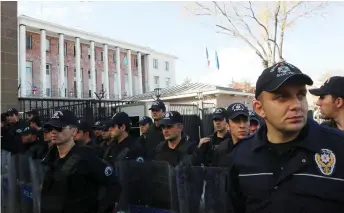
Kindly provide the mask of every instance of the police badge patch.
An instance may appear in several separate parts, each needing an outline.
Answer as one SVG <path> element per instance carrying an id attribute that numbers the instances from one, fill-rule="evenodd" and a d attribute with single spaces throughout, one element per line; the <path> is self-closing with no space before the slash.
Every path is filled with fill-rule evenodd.
<path id="1" fill-rule="evenodd" d="M 109 166 L 106 167 L 104 172 L 105 176 L 109 176 L 112 175 L 113 171 L 111 167 Z"/>
<path id="2" fill-rule="evenodd" d="M 321 149 L 321 152 L 315 154 L 315 161 L 318 167 L 318 168 L 322 174 L 329 176 L 333 174 L 336 162 L 336 157 L 334 153 L 331 150 L 327 149 Z"/>

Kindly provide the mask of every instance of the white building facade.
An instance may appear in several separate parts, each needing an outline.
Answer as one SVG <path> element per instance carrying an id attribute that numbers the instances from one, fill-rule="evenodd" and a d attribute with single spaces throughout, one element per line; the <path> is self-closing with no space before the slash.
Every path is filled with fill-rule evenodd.
<path id="1" fill-rule="evenodd" d="M 175 74 L 175 56 L 158 52 L 150 48 L 124 42 L 47 22 L 25 16 L 18 16 L 19 66 L 19 84 L 20 88 L 19 97 L 26 97 L 30 96 L 64 98 L 70 97 L 77 98 L 95 98 L 101 96 L 106 99 L 121 99 L 151 91 L 158 87 L 163 88 L 176 85 Z"/>

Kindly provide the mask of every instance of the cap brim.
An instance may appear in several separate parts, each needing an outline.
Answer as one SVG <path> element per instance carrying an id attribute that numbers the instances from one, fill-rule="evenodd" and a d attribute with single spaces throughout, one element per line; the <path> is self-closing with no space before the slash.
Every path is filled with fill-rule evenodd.
<path id="1" fill-rule="evenodd" d="M 249 113 L 243 112 L 237 112 L 235 113 L 229 117 L 229 119 L 233 119 L 241 115 L 243 115 L 247 117 L 249 117 Z"/>
<path id="2" fill-rule="evenodd" d="M 224 116 L 220 115 L 214 115 L 212 119 L 215 120 L 223 120 L 226 118 Z"/>
<path id="3" fill-rule="evenodd" d="M 315 89 L 309 89 L 309 92 L 313 95 L 318 96 L 322 96 L 327 94 L 328 93 L 321 88 L 317 88 Z"/>
<path id="4" fill-rule="evenodd" d="M 159 107 L 154 106 L 156 107 L 153 106 L 148 109 L 150 110 L 161 110 L 163 108 Z"/>
<path id="5" fill-rule="evenodd" d="M 258 118 L 254 117 L 250 117 L 250 121 L 253 120 L 258 121 L 256 122 L 260 122 Z"/>
<path id="6" fill-rule="evenodd" d="M 139 121 L 138 124 L 140 125 L 144 125 L 150 122 L 146 121 Z"/>
<path id="7" fill-rule="evenodd" d="M 311 85 L 313 84 L 313 80 L 307 75 L 302 73 L 295 73 L 284 78 L 282 77 L 276 81 L 271 83 L 268 87 L 268 88 L 263 91 L 271 92 L 275 91 L 280 88 L 280 87 L 286 83 L 292 82 L 297 83 L 309 85 Z"/>
<path id="8" fill-rule="evenodd" d="M 171 120 L 167 119 L 162 119 L 164 120 L 160 120 L 159 124 L 162 125 L 172 125 L 177 123 L 179 122 L 175 122 Z"/>
<path id="9" fill-rule="evenodd" d="M 58 120 L 54 120 L 56 119 L 52 120 L 51 120 L 47 122 L 44 126 L 45 127 L 51 126 L 53 127 L 57 127 L 59 128 L 67 126 L 67 124 L 63 123 Z"/>

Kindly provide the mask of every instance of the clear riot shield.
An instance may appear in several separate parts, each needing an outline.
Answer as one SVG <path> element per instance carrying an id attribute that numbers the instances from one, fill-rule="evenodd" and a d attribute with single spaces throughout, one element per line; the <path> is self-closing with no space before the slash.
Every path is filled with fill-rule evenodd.
<path id="1" fill-rule="evenodd" d="M 24 154 L 19 154 L 18 171 L 17 187 L 19 188 L 20 192 L 20 212 L 25 213 L 31 213 L 33 212 L 33 208 L 32 187 L 31 181 L 30 162 L 30 155 L 27 153 L 22 153 Z"/>
<path id="2" fill-rule="evenodd" d="M 1 212 L 8 213 L 16 212 L 16 203 L 18 199 L 16 191 L 16 179 L 17 181 L 16 172 L 16 167 L 18 156 L 14 155 L 13 155 L 9 152 L 2 150 L 1 153 L 1 207 Z"/>
<path id="3" fill-rule="evenodd" d="M 30 158 L 29 160 L 29 164 L 31 181 L 31 194 L 33 211 L 31 212 L 36 213 L 40 213 L 41 190 L 42 188 L 43 181 L 44 175 L 44 168 L 42 164 L 40 159 L 34 159 Z"/>
<path id="4" fill-rule="evenodd" d="M 120 180 L 122 188 L 121 196 L 117 206 L 117 212 L 143 213 L 148 212 L 154 212 L 161 213 L 174 212 L 174 203 L 178 196 L 172 196 L 171 184 L 171 175 L 173 175 L 173 168 L 169 166 L 167 162 L 145 162 L 145 163 L 133 161 L 121 161 L 116 164 L 116 171 Z"/>
<path id="5" fill-rule="evenodd" d="M 230 212 L 228 201 L 227 185 L 229 170 L 225 168 L 190 167 L 184 167 L 178 168 L 178 166 L 175 170 L 179 204 L 179 213 L 226 213 Z"/>

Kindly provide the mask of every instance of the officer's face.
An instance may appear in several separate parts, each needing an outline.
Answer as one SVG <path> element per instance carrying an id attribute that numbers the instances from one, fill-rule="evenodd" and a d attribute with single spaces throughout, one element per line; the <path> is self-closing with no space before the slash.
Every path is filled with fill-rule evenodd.
<path id="1" fill-rule="evenodd" d="M 172 125 L 163 125 L 162 127 L 163 135 L 165 139 L 165 140 L 169 141 L 173 141 L 179 136 L 180 136 L 183 129 L 183 125 L 181 124 L 174 124 Z"/>
<path id="2" fill-rule="evenodd" d="M 88 136 L 89 135 L 81 130 L 79 130 L 77 131 L 76 132 L 74 136 L 74 140 L 77 141 L 84 141 Z"/>
<path id="3" fill-rule="evenodd" d="M 333 119 L 335 116 L 337 109 L 336 104 L 336 100 L 333 99 L 331 95 L 323 95 L 325 96 L 320 96 L 316 104 L 319 106 L 320 111 L 322 115 L 325 119 Z"/>
<path id="4" fill-rule="evenodd" d="M 51 131 L 51 140 L 52 144 L 61 145 L 66 143 L 73 139 L 73 137 L 75 134 L 77 130 L 78 129 L 68 126 L 61 128 L 57 128 L 53 127 Z"/>
<path id="5" fill-rule="evenodd" d="M 285 84 L 279 88 L 276 92 L 264 92 L 260 95 L 259 99 L 254 104 L 255 111 L 262 117 L 265 119 L 267 127 L 270 131 L 275 131 L 287 133 L 294 133 L 299 131 L 303 128 L 307 121 L 307 117 L 308 105 L 306 97 L 307 91 L 305 85 L 295 84 Z"/>
<path id="6" fill-rule="evenodd" d="M 152 109 L 151 112 L 152 118 L 155 120 L 161 120 L 163 118 L 164 114 L 164 113 L 162 109 L 160 110 L 156 110 Z"/>
<path id="7" fill-rule="evenodd" d="M 148 130 L 149 126 L 148 122 L 147 124 L 141 124 L 139 125 L 141 134 L 145 134 Z"/>
<path id="8" fill-rule="evenodd" d="M 109 140 L 111 137 L 111 133 L 108 129 L 107 131 L 102 131 L 102 138 L 105 140 Z"/>
<path id="9" fill-rule="evenodd" d="M 111 135 L 112 138 L 117 139 L 121 136 L 122 132 L 125 131 L 125 127 L 123 124 L 120 128 L 118 125 L 114 125 L 113 127 L 109 128 Z"/>
<path id="10" fill-rule="evenodd" d="M 213 120 L 214 130 L 218 132 L 222 132 L 226 131 L 227 125 L 227 123 L 225 119 L 221 120 L 217 119 L 215 119 Z"/>
<path id="11" fill-rule="evenodd" d="M 94 130 L 95 136 L 98 137 L 102 136 L 103 131 L 101 130 Z"/>
<path id="12" fill-rule="evenodd" d="M 24 143 L 25 144 L 31 142 L 30 138 L 31 140 L 31 134 L 26 134 L 21 136 L 23 144 Z"/>
<path id="13" fill-rule="evenodd" d="M 30 120 L 34 117 L 33 114 L 27 114 L 27 120 Z"/>
<path id="14" fill-rule="evenodd" d="M 249 128 L 250 134 L 254 134 L 259 127 L 259 123 L 255 120 L 251 120 L 250 123 L 250 127 Z"/>
<path id="15" fill-rule="evenodd" d="M 240 115 L 230 120 L 229 121 L 229 127 L 232 137 L 238 140 L 242 139 L 248 136 L 249 132 L 249 124 L 248 117 L 244 115 Z"/>
<path id="16" fill-rule="evenodd" d="M 44 141 L 49 141 L 50 143 L 51 139 L 51 132 L 45 131 L 44 134 Z"/>
<path id="17" fill-rule="evenodd" d="M 9 114 L 7 117 L 7 119 L 8 123 L 12 124 L 17 122 L 18 118 L 18 116 L 14 114 Z"/>

